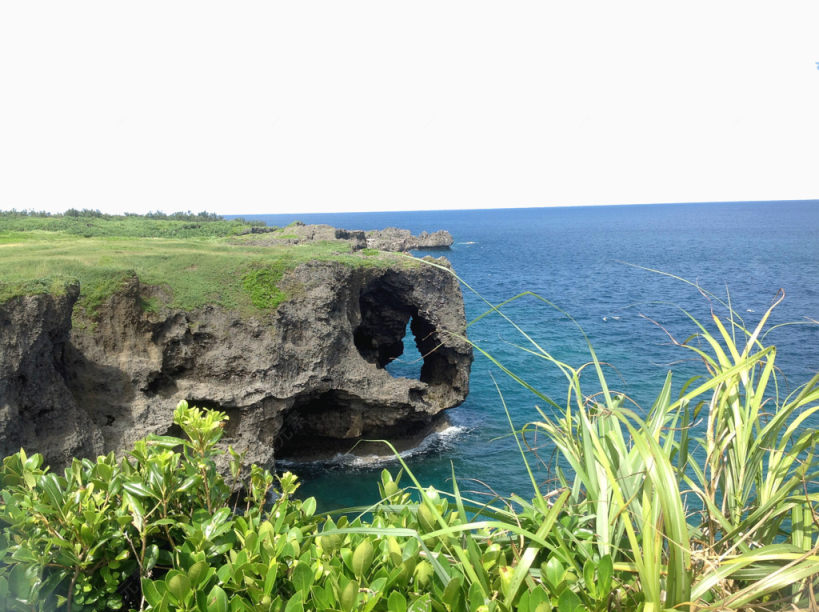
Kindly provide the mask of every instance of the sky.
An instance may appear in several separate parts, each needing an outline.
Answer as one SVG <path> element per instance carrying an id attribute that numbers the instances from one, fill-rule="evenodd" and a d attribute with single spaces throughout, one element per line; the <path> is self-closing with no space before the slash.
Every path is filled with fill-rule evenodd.
<path id="1" fill-rule="evenodd" d="M 110 213 L 188 210 L 235 214 L 520 207 L 702 201 L 811 199 L 819 197 L 819 2 L 700 1 L 536 2 L 339 0 L 302 2 L 80 1 L 0 2 L 0 209 L 63 210 L 84 207 Z"/>

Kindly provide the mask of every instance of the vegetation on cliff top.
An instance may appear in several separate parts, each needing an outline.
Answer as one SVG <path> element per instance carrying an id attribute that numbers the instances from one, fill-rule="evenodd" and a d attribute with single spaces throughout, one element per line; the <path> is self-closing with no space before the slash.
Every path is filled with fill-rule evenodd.
<path id="1" fill-rule="evenodd" d="M 673 398 L 670 373 L 650 411 L 637 413 L 607 384 L 603 367 L 590 346 L 591 363 L 578 369 L 558 361 L 526 335 L 527 351 L 565 376 L 569 391 L 560 403 L 508 372 L 546 402 L 538 420 L 515 434 L 523 447 L 531 434 L 546 436 L 556 450 L 557 488 L 547 492 L 532 478 L 534 498 L 472 502 L 461 495 L 454 473 L 451 493 L 424 488 L 401 462 L 411 486 L 403 490 L 398 478 L 385 471 L 378 486 L 383 500 L 375 506 L 317 516 L 315 500 L 292 499 L 297 483 L 289 473 L 280 477 L 270 505 L 275 477 L 255 465 L 244 478 L 238 454 L 216 449 L 225 415 L 179 405 L 174 418 L 186 437 L 150 436 L 121 459 L 76 460 L 61 477 L 42 467 L 40 458 L 20 452 L 5 459 L 0 470 L 0 598 L 9 610 L 284 611 L 339 610 L 535 612 L 816 609 L 815 589 L 819 584 L 819 526 L 816 453 L 819 431 L 808 425 L 819 411 L 819 374 L 784 397 L 775 365 L 776 348 L 762 344 L 770 309 L 755 328 L 746 328 L 730 309 L 727 319 L 714 315 L 708 327 L 691 318 L 697 332 L 679 346 L 703 359 L 707 374 L 687 381 Z M 217 473 L 214 461 L 220 453 L 231 466 L 228 481 Z M 584 368 L 597 373 L 593 390 L 580 385 Z M 231 498 L 231 484 L 244 483 L 244 494 Z M 529 471 L 530 456 L 522 450 L 521 469 Z"/>
<path id="2" fill-rule="evenodd" d="M 0 213 L 0 302 L 19 295 L 61 292 L 68 283 L 78 281 L 81 289 L 78 309 L 90 315 L 131 276 L 136 275 L 142 284 L 156 287 L 157 291 L 145 301 L 149 309 L 164 305 L 175 309 L 192 310 L 208 304 L 248 311 L 271 309 L 287 298 L 287 292 L 278 285 L 284 274 L 301 263 L 314 260 L 334 260 L 357 266 L 383 265 L 408 261 L 385 253 L 378 255 L 353 253 L 348 241 L 324 241 L 295 245 L 260 246 L 243 240 L 254 225 L 241 220 L 226 220 L 205 214 L 179 213 L 175 216 L 112 216 L 83 211 L 72 214 L 46 216 L 15 213 Z M 276 229 L 274 235 L 286 231 Z"/>
<path id="3" fill-rule="evenodd" d="M 169 215 L 161 213 L 114 215 L 103 214 L 98 211 L 71 209 L 63 214 L 56 214 L 10 211 L 0 211 L 0 232 L 35 231 L 57 232 L 89 238 L 94 237 L 118 237 L 187 238 L 222 237 L 235 235 L 248 230 L 252 227 L 265 225 L 261 222 L 249 222 L 241 218 L 229 220 L 211 213 L 202 212 L 197 214 L 180 212 Z"/>

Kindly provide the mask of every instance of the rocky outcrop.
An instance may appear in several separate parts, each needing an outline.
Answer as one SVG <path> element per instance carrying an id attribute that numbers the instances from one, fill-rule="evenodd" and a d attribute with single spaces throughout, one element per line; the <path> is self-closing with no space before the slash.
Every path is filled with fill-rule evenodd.
<path id="1" fill-rule="evenodd" d="M 45 450 L 50 460 L 58 464 L 66 463 L 73 455 L 88 455 L 101 446 L 103 441 L 97 428 L 84 409 L 78 406 L 66 383 L 66 354 L 70 349 L 70 332 L 72 310 L 79 294 L 78 285 L 69 285 L 61 296 L 44 294 L 14 298 L 0 305 L 0 450 L 3 456 L 22 447 Z"/>
<path id="2" fill-rule="evenodd" d="M 243 244 L 252 244 L 261 246 L 272 245 L 291 245 L 322 241 L 342 240 L 351 242 L 351 250 L 356 251 L 366 248 L 395 252 L 407 252 L 413 250 L 428 250 L 449 249 L 453 243 L 453 238 L 449 232 L 442 230 L 431 233 L 423 232 L 415 236 L 408 230 L 391 227 L 381 230 L 371 230 L 367 231 L 339 229 L 328 225 L 315 225 L 296 222 L 284 228 L 250 228 L 247 233 L 259 235 L 250 240 L 243 240 Z"/>
<path id="3" fill-rule="evenodd" d="M 423 232 L 415 237 L 409 230 L 391 227 L 383 230 L 366 231 L 366 240 L 368 248 L 374 248 L 379 250 L 404 252 L 412 250 L 426 250 L 449 249 L 453 243 L 453 238 L 448 231 L 440 230 L 433 233 Z"/>
<path id="4" fill-rule="evenodd" d="M 47 461 L 59 465 L 73 455 L 91 455 L 125 449 L 145 434 L 175 434 L 171 413 L 182 398 L 198 406 L 217 408 L 229 414 L 224 442 L 247 452 L 246 460 L 270 466 L 276 455 L 299 451 L 325 441 L 405 434 L 427 426 L 439 412 L 461 403 L 466 398 L 472 353 L 464 339 L 465 319 L 460 289 L 443 258 L 430 265 L 375 267 L 356 267 L 337 262 L 310 262 L 291 271 L 282 282 L 292 297 L 266 316 L 249 317 L 211 306 L 191 312 L 147 312 L 142 306 L 160 290 L 132 278 L 103 306 L 93 322 L 78 317 L 72 330 L 71 317 L 77 286 L 58 297 L 44 295 L 13 299 L 0 306 L 0 451 L 4 455 L 21 447 L 46 454 Z M 419 380 L 393 377 L 384 367 L 402 352 L 402 342 L 408 323 L 424 360 Z"/>

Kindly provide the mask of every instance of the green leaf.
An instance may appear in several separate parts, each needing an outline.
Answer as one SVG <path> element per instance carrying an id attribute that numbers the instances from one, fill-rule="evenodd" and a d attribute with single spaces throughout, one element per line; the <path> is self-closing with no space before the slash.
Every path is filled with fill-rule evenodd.
<path id="1" fill-rule="evenodd" d="M 141 482 L 137 481 L 131 481 L 123 484 L 123 488 L 132 495 L 139 497 L 154 497 L 153 493 Z"/>
<path id="2" fill-rule="evenodd" d="M 302 592 L 298 592 L 291 597 L 286 606 L 284 612 L 303 612 L 304 609 L 303 604 Z"/>
<path id="3" fill-rule="evenodd" d="M 207 577 L 208 571 L 210 568 L 207 562 L 203 561 L 198 561 L 189 568 L 187 573 L 190 580 L 190 584 L 194 589 Z"/>
<path id="4" fill-rule="evenodd" d="M 272 593 L 276 580 L 278 571 L 278 563 L 273 563 L 269 568 L 266 574 L 264 584 L 264 594 L 268 595 Z"/>
<path id="5" fill-rule="evenodd" d="M 166 576 L 165 580 L 167 587 L 169 593 L 180 603 L 184 602 L 186 597 L 191 593 L 191 582 L 187 575 L 175 570 L 171 570 Z"/>
<path id="6" fill-rule="evenodd" d="M 162 436 L 150 434 L 145 438 L 152 446 L 158 446 L 162 448 L 172 449 L 179 446 L 185 445 L 186 443 L 183 439 L 170 436 Z"/>
<path id="7" fill-rule="evenodd" d="M 241 597 L 231 597 L 229 608 L 231 612 L 253 612 L 253 608 Z"/>
<path id="8" fill-rule="evenodd" d="M 207 603 L 207 612 L 228 612 L 228 598 L 226 593 L 219 585 L 215 585 L 208 594 Z"/>
<path id="9" fill-rule="evenodd" d="M 143 595 L 148 603 L 153 607 L 157 607 L 162 599 L 162 596 L 154 582 L 144 577 L 141 582 Z"/>
<path id="10" fill-rule="evenodd" d="M 145 558 L 143 562 L 143 567 L 146 572 L 151 570 L 156 564 L 159 558 L 159 554 L 160 552 L 159 548 L 156 544 L 152 544 L 147 549 Z"/>
<path id="11" fill-rule="evenodd" d="M 368 571 L 372 563 L 374 552 L 373 546 L 369 539 L 365 539 L 358 545 L 353 553 L 351 565 L 354 573 L 357 578 L 361 579 L 364 574 Z"/>
<path id="12" fill-rule="evenodd" d="M 387 602 L 389 612 L 407 612 L 407 603 L 406 599 L 403 594 L 398 591 L 393 591 L 390 595 Z"/>
<path id="13" fill-rule="evenodd" d="M 186 491 L 193 487 L 199 481 L 201 477 L 198 475 L 188 477 L 185 481 L 184 480 L 176 490 L 177 493 L 181 493 Z"/>
<path id="14" fill-rule="evenodd" d="M 315 610 L 328 610 L 337 608 L 337 601 L 331 585 L 327 585 L 323 588 L 320 586 L 314 586 L 311 591 L 312 595 L 312 603 Z"/>
<path id="15" fill-rule="evenodd" d="M 519 597 L 516 604 L 516 609 L 519 612 L 529 612 L 532 608 L 530 600 L 531 596 L 529 591 L 523 591 Z"/>
<path id="16" fill-rule="evenodd" d="M 587 560 L 584 564 L 583 571 L 585 586 L 589 593 L 593 598 L 597 598 L 597 585 L 594 580 L 595 570 L 594 564 L 591 560 Z"/>
<path id="17" fill-rule="evenodd" d="M 310 497 L 302 502 L 302 510 L 306 517 L 311 517 L 315 513 L 316 507 L 316 500 L 314 497 Z"/>
<path id="18" fill-rule="evenodd" d="M 611 584 L 613 572 L 613 567 L 612 560 L 610 555 L 606 555 L 599 560 L 597 569 L 598 577 L 598 592 L 600 595 L 599 599 L 607 597 L 611 590 Z"/>
<path id="19" fill-rule="evenodd" d="M 341 607 L 344 612 L 350 612 L 354 607 L 357 601 L 359 588 L 358 584 L 355 580 L 351 580 L 343 587 L 340 599 Z"/>
<path id="20" fill-rule="evenodd" d="M 468 600 L 469 604 L 468 608 L 471 610 L 475 610 L 485 603 L 486 597 L 485 599 L 484 593 L 479 584 L 473 583 L 470 587 L 468 593 Z"/>
<path id="21" fill-rule="evenodd" d="M 425 593 L 425 594 L 415 600 L 410 604 L 408 608 L 408 612 L 428 612 L 431 608 L 431 597 L 429 593 Z"/>
<path id="22" fill-rule="evenodd" d="M 232 565 L 228 564 L 224 564 L 218 568 L 216 573 L 219 580 L 221 584 L 226 584 L 230 581 L 232 570 Z"/>
<path id="23" fill-rule="evenodd" d="M 110 481 L 113 475 L 113 469 L 111 466 L 104 463 L 97 463 L 95 466 L 95 470 L 100 478 L 104 481 Z"/>
<path id="24" fill-rule="evenodd" d="M 555 590 L 561 583 L 565 574 L 565 571 L 556 556 L 551 556 L 548 560 L 545 566 L 545 578 L 548 584 Z"/>
<path id="25" fill-rule="evenodd" d="M 464 599 L 462 589 L 463 580 L 460 576 L 451 580 L 444 590 L 442 598 L 443 602 L 448 605 L 450 609 L 456 609 L 460 602 Z"/>
<path id="26" fill-rule="evenodd" d="M 54 507 L 61 509 L 64 502 L 64 496 L 57 478 L 52 472 L 42 477 L 40 485 L 42 487 L 47 497 Z"/>
<path id="27" fill-rule="evenodd" d="M 558 612 L 575 612 L 577 607 L 582 607 L 582 603 L 577 595 L 569 589 L 564 589 L 559 598 L 558 603 Z"/>
<path id="28" fill-rule="evenodd" d="M 295 566 L 291 580 L 296 590 L 302 594 L 302 602 L 305 598 L 314 580 L 314 573 L 311 567 L 307 563 L 301 562 Z"/>
<path id="29" fill-rule="evenodd" d="M 530 591 L 530 609 L 534 612 L 541 612 L 541 610 L 551 610 L 552 608 L 550 601 L 549 594 L 541 587 L 536 587 L 534 590 Z"/>
<path id="30" fill-rule="evenodd" d="M 40 578 L 36 566 L 27 566 L 19 564 L 14 566 L 9 574 L 9 581 L 8 583 L 10 592 L 17 598 L 23 600 L 28 600 L 35 583 L 39 582 Z"/>

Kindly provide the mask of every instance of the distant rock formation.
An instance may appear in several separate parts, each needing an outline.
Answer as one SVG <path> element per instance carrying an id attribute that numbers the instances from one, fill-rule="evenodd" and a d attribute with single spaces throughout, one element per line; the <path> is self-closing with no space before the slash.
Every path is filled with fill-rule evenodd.
<path id="1" fill-rule="evenodd" d="M 126 449 L 145 434 L 179 434 L 171 420 L 174 407 L 182 398 L 197 406 L 217 408 L 230 416 L 223 441 L 246 454 L 247 461 L 270 466 L 276 456 L 329 441 L 405 434 L 428 425 L 436 414 L 464 402 L 473 352 L 463 337 L 467 325 L 458 281 L 447 270 L 448 262 L 441 258 L 434 265 L 353 267 L 340 262 L 312 262 L 291 270 L 282 281 L 293 297 L 268 314 L 249 318 L 221 308 L 207 307 L 191 312 L 173 311 L 147 312 L 142 305 L 161 290 L 133 278 L 104 304 L 94 322 L 79 318 L 72 329 L 72 310 L 80 289 L 69 286 L 63 296 L 41 295 L 13 298 L 0 305 L 0 453 L 5 455 L 22 447 L 42 453 L 53 466 L 64 464 L 73 456 L 88 456 Z M 424 361 L 419 380 L 393 377 L 384 366 L 403 352 L 402 342 L 408 323 Z M 364 240 L 363 233 L 352 232 L 354 241 Z"/>
<path id="2" fill-rule="evenodd" d="M 409 230 L 391 227 L 383 230 L 372 230 L 366 232 L 367 247 L 387 251 L 396 251 L 403 252 L 414 250 L 449 249 L 453 243 L 453 238 L 448 231 L 440 230 L 433 233 L 422 232 L 419 236 L 412 235 Z"/>
<path id="3" fill-rule="evenodd" d="M 413 250 L 426 250 L 449 249 L 453 243 L 453 238 L 448 231 L 440 230 L 433 233 L 424 232 L 415 236 L 408 230 L 391 227 L 383 230 L 345 230 L 322 224 L 307 224 L 296 222 L 284 228 L 252 228 L 247 232 L 258 236 L 248 243 L 258 245 L 289 245 L 328 240 L 346 240 L 351 242 L 351 249 L 355 251 L 367 248 L 395 252 L 405 252 Z"/>

